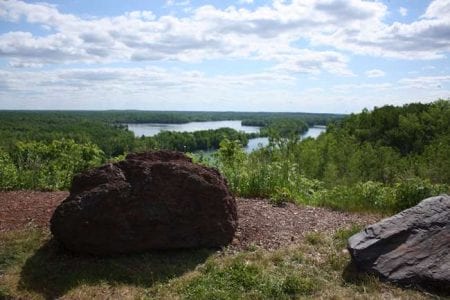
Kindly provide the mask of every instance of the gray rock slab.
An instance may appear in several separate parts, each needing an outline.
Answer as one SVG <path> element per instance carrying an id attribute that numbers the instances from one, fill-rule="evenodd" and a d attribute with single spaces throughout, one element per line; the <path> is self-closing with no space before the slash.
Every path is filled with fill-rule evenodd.
<path id="1" fill-rule="evenodd" d="M 349 238 L 348 243 L 348 248 L 353 261 L 360 270 L 375 274 L 388 281 L 403 284 L 419 285 L 429 288 L 436 288 L 446 291 L 450 291 L 450 198 L 447 194 L 423 200 L 415 206 L 367 227 L 362 231 Z"/>

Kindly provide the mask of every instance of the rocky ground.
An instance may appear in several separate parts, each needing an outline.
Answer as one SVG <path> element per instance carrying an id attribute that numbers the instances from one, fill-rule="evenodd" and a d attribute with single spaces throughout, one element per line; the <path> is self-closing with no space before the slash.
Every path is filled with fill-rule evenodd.
<path id="1" fill-rule="evenodd" d="M 291 244 L 300 242 L 308 232 L 331 232 L 339 228 L 349 227 L 354 224 L 361 225 L 367 225 L 380 220 L 379 216 L 355 213 L 338 212 L 323 208 L 307 206 L 300 206 L 290 203 L 281 207 L 273 206 L 265 199 L 249 199 L 237 198 L 239 226 L 229 250 L 239 250 L 256 246 L 271 250 Z M 50 218 L 57 205 L 68 196 L 68 192 L 13 191 L 15 192 L 0 192 L 0 232 L 2 232 L 30 227 L 48 228 Z"/>
<path id="2" fill-rule="evenodd" d="M 300 206 L 292 203 L 288 203 L 281 207 L 274 206 L 264 199 L 248 199 L 238 198 L 237 201 L 239 224 L 235 239 L 231 248 L 244 249 L 254 246 L 261 247 L 265 249 L 272 250 L 291 244 L 297 243 L 303 239 L 306 233 L 315 232 L 325 233 L 334 231 L 340 228 L 347 228 L 353 225 L 368 225 L 378 221 L 381 217 L 373 215 L 332 211 L 332 210 L 324 208 L 308 206 Z"/>
<path id="3" fill-rule="evenodd" d="M 0 233 L 6 231 L 21 229 L 28 227 L 33 227 L 48 228 L 50 219 L 57 205 L 68 196 L 69 192 L 48 192 L 26 191 L 15 191 L 11 192 L 0 192 Z"/>

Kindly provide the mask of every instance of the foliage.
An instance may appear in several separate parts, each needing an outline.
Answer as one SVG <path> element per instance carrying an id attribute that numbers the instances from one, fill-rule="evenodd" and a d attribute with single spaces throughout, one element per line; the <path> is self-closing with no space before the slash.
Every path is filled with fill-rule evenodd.
<path id="1" fill-rule="evenodd" d="M 165 149 L 194 152 L 200 149 L 208 151 L 219 148 L 215 154 L 205 152 L 194 155 L 196 161 L 218 167 L 227 178 L 231 189 L 238 195 L 245 197 L 268 197 L 277 205 L 287 201 L 327 206 L 343 210 L 368 210 L 388 213 L 407 208 L 427 196 L 449 191 L 450 173 L 450 100 L 441 100 L 428 104 L 409 104 L 402 107 L 387 106 L 353 115 L 343 119 L 339 116 L 277 113 L 147 112 L 1 112 L 0 135 L 0 189 L 66 189 L 73 174 L 107 160 L 114 160 L 130 151 Z M 193 132 L 162 132 L 153 137 L 135 137 L 120 122 L 139 122 L 143 121 L 178 122 L 231 119 L 238 117 L 245 120 L 246 124 L 263 125 L 262 134 L 269 135 L 269 145 L 247 155 L 241 147 L 248 142 L 248 135 L 228 128 Z M 328 125 L 327 132 L 314 139 L 300 140 L 298 133 L 306 129 L 306 124 L 332 120 L 337 121 Z"/>
<path id="2" fill-rule="evenodd" d="M 116 156 L 132 149 L 134 145 L 134 136 L 132 132 L 128 131 L 126 127 L 97 119 L 92 119 L 85 117 L 83 113 L 57 112 L 7 111 L 0 112 L 0 147 L 11 154 L 17 142 L 27 142 L 36 141 L 50 144 L 53 140 L 70 139 L 82 144 L 89 143 L 94 143 L 109 157 Z"/>
<path id="3" fill-rule="evenodd" d="M 299 171 L 299 166 L 286 158 L 285 153 L 281 149 L 265 148 L 255 151 L 250 154 L 246 154 L 242 149 L 238 143 L 224 140 L 218 152 L 218 167 L 227 178 L 231 188 L 236 193 L 244 197 L 269 197 L 276 203 L 298 200 L 304 202 L 308 202 L 314 192 L 319 189 L 321 183 L 317 180 L 305 178 Z M 290 146 L 287 144 L 284 150 L 289 151 Z"/>
<path id="4" fill-rule="evenodd" d="M 12 189 L 16 186 L 17 182 L 17 178 L 18 174 L 17 169 L 14 163 L 8 153 L 0 151 L 0 188 L 8 190 Z"/>
<path id="5" fill-rule="evenodd" d="M 153 149 L 153 147 L 160 147 L 165 145 L 156 145 L 152 139 L 144 140 L 151 145 L 141 143 L 135 144 L 136 140 L 133 133 L 127 129 L 126 123 L 184 123 L 198 121 L 243 120 L 242 125 L 255 125 L 250 123 L 254 122 L 265 126 L 274 120 L 282 120 L 287 118 L 295 122 L 306 123 L 310 125 L 321 124 L 326 124 L 331 121 L 340 119 L 344 115 L 326 114 L 296 113 L 231 112 L 194 112 L 130 111 L 0 111 L 0 147 L 9 152 L 18 141 L 42 141 L 49 142 L 53 140 L 63 138 L 72 139 L 80 143 L 92 142 L 98 145 L 109 158 L 139 148 Z M 220 142 L 215 141 L 216 147 L 205 146 L 187 149 L 188 151 L 199 150 L 206 150 L 217 147 Z M 184 147 L 178 147 L 177 150 L 184 150 Z M 246 140 L 240 140 L 245 146 Z M 229 139 L 235 139 L 235 137 L 228 136 Z"/>
<path id="6" fill-rule="evenodd" d="M 81 171 L 100 164 L 104 161 L 105 157 L 103 152 L 95 145 L 90 143 L 82 144 L 78 144 L 71 140 L 55 140 L 48 144 L 41 142 L 18 142 L 12 154 L 0 152 L 2 176 L 0 189 L 41 189 L 49 190 L 67 189 L 70 185 L 73 175 Z"/>
<path id="7" fill-rule="evenodd" d="M 404 107 L 387 106 L 376 108 L 370 113 L 366 110 L 359 114 L 352 115 L 334 128 L 338 131 L 344 131 L 355 137 L 359 141 L 363 142 L 366 141 L 374 144 L 378 144 L 394 148 L 403 155 L 413 153 L 422 153 L 425 146 L 430 144 L 435 138 L 443 135 L 447 135 L 450 131 L 450 100 L 440 100 L 430 104 L 413 103 L 402 106 Z"/>
<path id="8" fill-rule="evenodd" d="M 100 161 L 114 161 L 132 151 L 141 151 L 165 149 L 187 152 L 216 150 L 223 139 L 236 140 L 243 146 L 247 145 L 248 139 L 256 134 L 247 134 L 228 128 L 191 132 L 163 132 L 151 137 L 135 137 L 133 133 L 127 129 L 126 123 L 156 122 L 165 123 L 183 123 L 193 121 L 211 121 L 237 119 L 245 119 L 267 123 L 270 120 L 279 120 L 287 116 L 299 124 L 306 124 L 302 120 L 311 123 L 325 123 L 330 120 L 339 119 L 340 115 L 296 113 L 251 113 L 229 112 L 177 112 L 133 111 L 0 111 L 0 189 L 64 189 L 68 187 L 70 178 L 74 174 L 98 163 L 97 159 L 84 154 L 79 158 L 80 153 L 75 146 L 58 148 L 59 141 L 66 140 L 87 148 L 97 147 L 102 151 Z M 67 157 L 72 157 L 70 151 L 74 151 L 72 161 Z M 57 156 L 56 151 L 62 151 L 61 155 Z"/>
<path id="9" fill-rule="evenodd" d="M 346 211 L 372 211 L 390 214 L 404 210 L 417 204 L 422 200 L 426 198 L 444 193 L 450 192 L 450 186 L 443 184 L 431 184 L 428 180 L 424 180 L 419 178 L 413 178 L 389 185 L 371 181 L 358 183 L 354 185 L 337 186 L 330 189 L 324 189 L 315 195 L 315 204 L 330 207 L 334 209 Z"/>
<path id="10" fill-rule="evenodd" d="M 442 116 L 447 116 L 450 110 L 449 102 L 439 101 L 431 104 L 416 105 L 412 104 L 400 108 L 386 107 L 351 116 L 340 124 L 331 125 L 327 131 L 316 139 L 299 140 L 279 137 L 271 139 L 269 146 L 248 154 L 243 153 L 240 147 L 222 144 L 216 164 L 229 180 L 231 188 L 236 194 L 246 197 L 268 197 L 277 205 L 287 201 L 326 206 L 339 210 L 370 211 L 393 213 L 415 205 L 421 200 L 429 196 L 450 192 L 448 168 L 450 170 L 450 129 L 447 121 Z M 387 131 L 410 133 L 408 151 L 398 148 L 395 141 L 386 138 Z M 408 129 L 406 120 L 400 121 L 405 115 L 412 120 L 427 120 L 428 123 L 408 123 L 416 129 Z M 428 132 L 428 137 L 417 140 L 416 132 Z M 369 128 L 365 122 L 375 126 Z M 428 130 L 431 123 L 433 131 Z"/>
<path id="11" fill-rule="evenodd" d="M 278 119 L 270 122 L 261 129 L 261 136 L 268 136 L 273 139 L 280 138 L 292 138 L 300 135 L 304 133 L 308 130 L 308 125 L 304 121 L 300 119 L 285 118 L 283 119 Z"/>
<path id="12" fill-rule="evenodd" d="M 450 192 L 450 186 L 446 184 L 433 184 L 428 180 L 415 177 L 413 178 L 409 178 L 395 184 L 395 199 L 394 203 L 396 211 L 400 211 L 405 209 L 416 205 L 423 199 L 431 196 Z"/>
<path id="13" fill-rule="evenodd" d="M 152 137 L 141 137 L 136 143 L 135 150 L 139 151 L 146 150 L 160 149 L 175 150 L 185 152 L 189 152 L 201 150 L 213 150 L 218 149 L 221 141 L 225 139 L 238 140 L 242 146 L 246 146 L 248 142 L 247 134 L 235 130 L 230 128 L 221 128 L 214 130 L 204 130 L 192 132 L 181 132 L 163 131 Z"/>

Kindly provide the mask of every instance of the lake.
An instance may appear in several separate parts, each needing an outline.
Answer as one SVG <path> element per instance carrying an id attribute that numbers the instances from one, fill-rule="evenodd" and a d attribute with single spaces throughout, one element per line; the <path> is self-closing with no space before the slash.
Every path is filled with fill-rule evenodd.
<path id="1" fill-rule="evenodd" d="M 146 136 L 153 136 L 157 134 L 162 131 L 189 132 L 204 130 L 224 128 L 228 127 L 234 129 L 238 131 L 243 131 L 247 133 L 258 133 L 261 127 L 253 126 L 245 126 L 241 125 L 241 121 L 237 120 L 233 120 L 231 121 L 214 121 L 196 122 L 192 122 L 180 124 L 171 124 L 153 123 L 131 124 L 126 124 L 129 130 L 134 132 L 135 136 L 139 137 L 143 135 Z"/>
<path id="2" fill-rule="evenodd" d="M 247 147 L 245 148 L 246 152 L 251 152 L 257 149 L 268 145 L 269 142 L 267 137 L 259 137 L 257 138 L 249 139 Z M 317 126 L 310 127 L 307 132 L 301 135 L 301 138 L 304 139 L 309 137 L 313 138 L 317 138 L 321 133 L 326 131 L 326 126 L 321 126 L 317 125 Z"/>
<path id="3" fill-rule="evenodd" d="M 194 122 L 179 124 L 146 123 L 137 124 L 133 123 L 126 124 L 129 130 L 134 132 L 135 136 L 139 137 L 143 135 L 146 136 L 153 136 L 162 131 L 191 132 L 203 130 L 216 129 L 227 127 L 230 128 L 248 133 L 259 133 L 260 127 L 256 126 L 243 126 L 239 120 L 233 120 L 231 121 L 216 121 Z M 248 152 L 255 150 L 268 144 L 268 137 L 260 137 L 258 138 L 249 139 L 248 146 L 244 149 Z M 301 138 L 306 138 L 310 137 L 315 138 L 317 137 L 326 130 L 326 126 L 314 126 L 301 136 Z"/>

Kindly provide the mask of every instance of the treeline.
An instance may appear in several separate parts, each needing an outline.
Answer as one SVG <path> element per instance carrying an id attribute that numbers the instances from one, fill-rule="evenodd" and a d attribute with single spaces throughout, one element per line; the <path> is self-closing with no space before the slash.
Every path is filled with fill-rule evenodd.
<path id="1" fill-rule="evenodd" d="M 105 120 L 118 123 L 183 123 L 192 122 L 213 121 L 236 120 L 242 120 L 242 125 L 257 126 L 264 127 L 274 120 L 285 119 L 300 119 L 310 126 L 317 125 L 325 125 L 334 120 L 342 119 L 345 115 L 339 114 L 308 113 L 296 112 L 291 113 L 289 112 L 219 112 L 197 111 L 104 111 L 100 112 L 75 112 L 97 120 Z"/>
<path id="2" fill-rule="evenodd" d="M 213 112 L 191 111 L 153 111 L 121 110 L 119 111 L 0 111 L 0 118 L 14 119 L 18 118 L 29 119 L 39 118 L 48 119 L 77 119 L 92 120 L 110 123 L 164 123 L 177 124 L 191 122 L 235 120 L 242 120 L 244 125 L 265 127 L 270 122 L 274 120 L 285 119 L 301 119 L 310 126 L 317 125 L 325 125 L 334 120 L 342 119 L 345 115 L 339 114 L 309 113 L 265 112 Z"/>
<path id="3" fill-rule="evenodd" d="M 17 142 L 25 142 L 36 141 L 48 144 L 55 140 L 70 139 L 80 144 L 93 143 L 101 149 L 108 159 L 128 152 L 146 149 L 167 149 L 183 151 L 189 151 L 217 149 L 220 142 L 223 138 L 236 139 L 246 145 L 248 137 L 232 129 L 209 130 L 192 133 L 185 132 L 181 133 L 163 132 L 153 137 L 135 138 L 134 133 L 128 130 L 126 125 L 117 122 L 119 117 L 125 122 L 131 122 L 138 119 L 142 115 L 138 112 L 48 112 L 27 111 L 22 112 L 14 111 L 10 112 L 0 111 L 0 149 L 9 153 L 15 150 Z M 180 112 L 173 119 L 170 114 L 160 113 L 154 113 L 159 119 L 152 119 L 152 121 L 177 122 L 188 120 L 189 113 L 184 114 Z"/>
<path id="4" fill-rule="evenodd" d="M 249 154 L 244 153 L 234 141 L 224 141 L 218 153 L 219 159 L 214 161 L 227 177 L 234 191 L 241 196 L 252 197 L 268 197 L 277 201 L 294 201 L 303 203 L 323 205 L 344 210 L 368 210 L 390 212 L 398 211 L 415 204 L 425 197 L 449 191 L 450 176 L 450 103 L 447 99 L 428 104 L 411 104 L 400 107 L 388 106 L 352 115 L 340 122 L 329 125 L 327 132 L 314 139 L 303 140 L 278 138 L 272 139 L 269 146 Z"/>
<path id="5" fill-rule="evenodd" d="M 185 152 L 192 152 L 200 150 L 204 150 L 205 151 L 218 149 L 221 141 L 225 139 L 238 141 L 241 145 L 246 146 L 248 142 L 248 134 L 229 128 L 219 128 L 221 129 L 209 130 L 204 130 L 192 132 L 181 132 L 163 131 L 154 136 L 148 137 L 142 136 L 136 140 L 134 150 L 137 151 L 142 151 L 160 149 L 175 150 Z"/>
<path id="6" fill-rule="evenodd" d="M 272 138 L 279 137 L 288 138 L 292 138 L 297 137 L 302 134 L 306 132 L 309 128 L 307 124 L 304 120 L 300 119 L 290 118 L 280 119 L 276 118 L 269 121 L 261 128 L 260 132 L 260 136 L 266 136 Z"/>
<path id="7" fill-rule="evenodd" d="M 104 152 L 107 157 L 113 157 L 132 150 L 134 146 L 134 142 L 135 138 L 133 133 L 127 130 L 126 126 L 121 125 L 85 117 L 81 114 L 68 112 L 34 112 L 24 111 L 18 112 L 0 111 L 0 148 L 8 152 L 12 152 L 18 142 L 25 142 L 36 141 L 49 144 L 54 140 L 67 139 L 71 139 L 80 144 L 90 143 L 94 143 Z"/>
<path id="8" fill-rule="evenodd" d="M 448 136 L 449 132 L 450 117 L 449 102 L 441 100 L 432 104 L 427 104 L 415 103 L 406 105 L 402 107 L 388 106 L 377 108 L 372 112 L 365 110 L 359 114 L 352 115 L 339 124 L 335 131 L 342 131 L 355 138 L 362 143 L 367 142 L 373 145 L 387 146 L 395 149 L 403 155 L 412 154 L 421 154 L 429 144 L 438 142 L 439 143 Z"/>
<path id="9" fill-rule="evenodd" d="M 17 142 L 36 141 L 50 143 L 55 140 L 70 139 L 80 144 L 94 143 L 104 152 L 105 156 L 109 158 L 121 155 L 127 152 L 145 149 L 165 149 L 193 151 L 217 149 L 221 140 L 226 137 L 233 140 L 238 139 L 242 144 L 246 145 L 248 139 L 258 136 L 258 134 L 243 134 L 231 129 L 215 131 L 211 130 L 194 133 L 162 133 L 156 137 L 135 138 L 134 134 L 127 129 L 126 123 L 141 122 L 180 123 L 192 121 L 211 121 L 246 118 L 262 126 L 260 136 L 266 136 L 278 134 L 284 137 L 301 134 L 307 131 L 309 123 L 313 124 L 326 123 L 337 119 L 342 116 L 327 114 L 289 113 L 205 112 L 151 112 L 127 111 L 0 111 L 0 148 L 7 152 L 11 152 Z"/>

